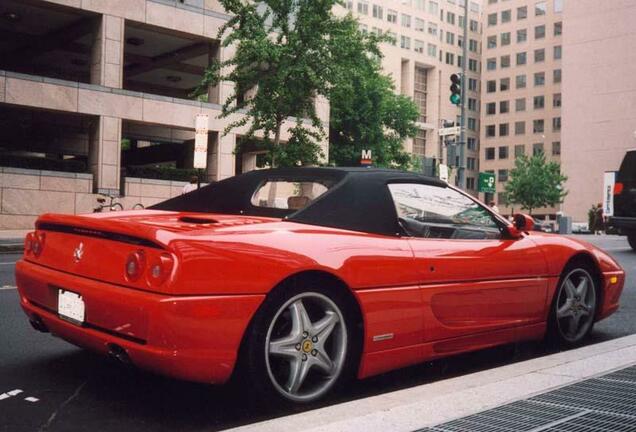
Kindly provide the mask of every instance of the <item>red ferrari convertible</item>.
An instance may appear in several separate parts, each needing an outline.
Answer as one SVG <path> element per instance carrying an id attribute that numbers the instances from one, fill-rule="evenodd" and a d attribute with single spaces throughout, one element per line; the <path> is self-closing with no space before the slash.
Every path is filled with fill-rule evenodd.
<path id="1" fill-rule="evenodd" d="M 344 168 L 296 168 L 256 171 L 234 177 L 166 201 L 146 210 L 76 216 L 45 214 L 25 240 L 25 256 L 15 267 L 22 307 L 35 328 L 143 368 L 182 379 L 221 384 L 237 373 L 265 396 L 293 402 L 315 402 L 349 376 L 366 377 L 418 362 L 515 341 L 549 338 L 566 345 L 576 345 L 589 334 L 594 323 L 617 311 L 625 274 L 613 258 L 593 246 L 570 238 L 531 231 L 533 219 L 518 214 L 513 225 L 464 193 L 437 179 L 391 170 Z"/>

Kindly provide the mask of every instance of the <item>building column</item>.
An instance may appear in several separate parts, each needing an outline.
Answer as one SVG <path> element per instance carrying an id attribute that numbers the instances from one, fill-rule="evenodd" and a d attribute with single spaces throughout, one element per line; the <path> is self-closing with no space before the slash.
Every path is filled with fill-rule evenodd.
<path id="1" fill-rule="evenodd" d="M 218 83 L 217 85 L 208 87 L 208 102 L 215 104 L 220 104 L 224 101 L 221 101 L 221 90 L 222 84 Z M 215 44 L 211 43 L 209 49 L 208 60 L 209 58 L 209 65 L 213 64 L 214 62 L 218 62 L 222 61 L 220 54 L 221 54 L 221 49 L 219 44 Z"/>
<path id="2" fill-rule="evenodd" d="M 93 174 L 93 190 L 98 193 L 115 195 L 119 195 L 120 190 L 121 138 L 121 132 L 122 120 L 118 118 L 102 116 L 91 129 L 89 148 L 89 161 L 91 170 Z"/>
<path id="3" fill-rule="evenodd" d="M 121 18 L 107 15 L 103 15 L 93 35 L 93 42 L 91 54 L 91 84 L 95 84 L 115 88 L 122 88 L 123 77 L 124 33 L 124 20 Z"/>
<path id="4" fill-rule="evenodd" d="M 208 181 L 218 181 L 235 175 L 235 158 L 234 151 L 236 143 L 236 134 L 228 134 L 223 136 L 221 132 L 211 132 L 209 133 L 208 152 L 206 175 Z"/>

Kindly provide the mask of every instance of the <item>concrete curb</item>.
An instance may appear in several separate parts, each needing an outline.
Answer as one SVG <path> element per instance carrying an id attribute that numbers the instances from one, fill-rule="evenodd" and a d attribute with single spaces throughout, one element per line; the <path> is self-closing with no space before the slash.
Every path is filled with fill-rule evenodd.
<path id="1" fill-rule="evenodd" d="M 314 410 L 231 429 L 237 432 L 275 432 L 285 430 L 303 430 L 327 432 L 386 431 L 408 432 L 439 424 L 529 397 L 636 364 L 636 334 L 613 340 L 455 378 Z"/>

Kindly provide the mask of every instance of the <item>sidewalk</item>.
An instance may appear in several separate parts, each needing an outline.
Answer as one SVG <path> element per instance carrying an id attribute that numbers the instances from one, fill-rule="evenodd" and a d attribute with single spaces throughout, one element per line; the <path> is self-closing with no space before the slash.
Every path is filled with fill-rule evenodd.
<path id="1" fill-rule="evenodd" d="M 232 429 L 237 432 L 299 430 L 332 432 L 365 431 L 444 432 L 495 431 L 500 432 L 529 431 L 636 431 L 636 334 L 626 337 L 455 378 L 275 419 Z"/>
<path id="2" fill-rule="evenodd" d="M 22 252 L 23 248 L 24 238 L 28 232 L 33 230 L 0 230 L 0 253 L 7 253 Z"/>

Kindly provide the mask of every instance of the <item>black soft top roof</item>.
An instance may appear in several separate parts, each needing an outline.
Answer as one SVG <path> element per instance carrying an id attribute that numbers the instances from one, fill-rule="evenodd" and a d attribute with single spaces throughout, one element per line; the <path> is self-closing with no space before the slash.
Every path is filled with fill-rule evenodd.
<path id="1" fill-rule="evenodd" d="M 394 204 L 386 184 L 396 182 L 412 182 L 438 185 L 446 188 L 446 183 L 438 179 L 412 173 L 394 170 L 369 168 L 302 168 L 283 168 L 253 171 L 214 183 L 184 195 L 179 196 L 157 204 L 149 208 L 160 210 L 181 211 L 277 217 L 296 222 L 388 235 L 394 235 L 399 232 Z M 312 181 L 324 184 L 331 188 L 301 210 L 268 208 L 255 206 L 251 203 L 254 193 L 262 183 L 275 180 L 298 181 Z"/>

